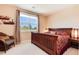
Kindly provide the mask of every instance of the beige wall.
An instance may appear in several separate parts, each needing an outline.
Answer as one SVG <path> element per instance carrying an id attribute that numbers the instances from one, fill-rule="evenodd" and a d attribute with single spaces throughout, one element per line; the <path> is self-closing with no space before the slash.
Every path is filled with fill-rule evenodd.
<path id="1" fill-rule="evenodd" d="M 45 32 L 47 27 L 48 17 L 46 16 L 40 15 L 39 18 L 39 28 L 40 32 Z"/>
<path id="2" fill-rule="evenodd" d="M 20 32 L 20 36 L 21 42 L 28 40 L 31 40 L 31 32 Z"/>
<path id="3" fill-rule="evenodd" d="M 16 15 L 15 17 L 16 13 L 16 7 L 12 5 L 5 4 L 5 5 L 0 4 L 0 15 L 7 16 L 8 16 L 12 19 L 15 19 Z"/>
<path id="4" fill-rule="evenodd" d="M 61 10 L 61 11 L 55 13 L 48 17 L 48 27 L 49 27 L 52 28 L 50 27 L 57 28 L 63 28 L 68 27 L 66 28 L 71 27 L 79 27 L 79 6 L 74 6 L 74 7 Z"/>
<path id="5" fill-rule="evenodd" d="M 7 35 L 14 36 L 15 32 L 15 25 L 0 25 L 0 32 L 6 33 Z"/>
<path id="6" fill-rule="evenodd" d="M 12 19 L 15 20 L 16 18 L 16 7 L 15 7 L 11 5 L 0 5 L 0 15 L 3 16 L 9 16 L 11 20 Z M 3 32 L 9 35 L 14 35 L 15 27 L 15 25 L 6 25 L 0 24 L 0 32 Z"/>

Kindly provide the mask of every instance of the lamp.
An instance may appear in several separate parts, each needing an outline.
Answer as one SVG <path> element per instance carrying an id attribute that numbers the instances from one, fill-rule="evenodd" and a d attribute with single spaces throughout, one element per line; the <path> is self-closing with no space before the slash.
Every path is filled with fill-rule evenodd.
<path id="1" fill-rule="evenodd" d="M 76 40 L 78 39 L 78 29 L 73 29 L 72 32 L 72 38 Z"/>
<path id="2" fill-rule="evenodd" d="M 78 35 L 77 29 L 75 29 L 75 39 L 77 39 Z"/>
<path id="3" fill-rule="evenodd" d="M 45 28 L 44 32 L 48 32 L 48 28 Z"/>

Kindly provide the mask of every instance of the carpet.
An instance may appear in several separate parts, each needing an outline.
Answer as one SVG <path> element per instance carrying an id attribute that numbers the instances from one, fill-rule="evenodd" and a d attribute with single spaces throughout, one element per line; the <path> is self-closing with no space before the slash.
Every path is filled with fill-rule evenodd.
<path id="1" fill-rule="evenodd" d="M 22 42 L 22 43 L 17 45 L 14 47 L 10 49 L 5 53 L 4 52 L 0 52 L 1 55 L 48 55 L 48 54 L 35 45 L 30 42 L 31 41 L 25 41 L 27 42 Z M 78 55 L 79 49 L 71 48 L 69 48 L 69 50 L 68 48 L 66 52 L 65 50 L 65 53 L 62 55 Z"/>

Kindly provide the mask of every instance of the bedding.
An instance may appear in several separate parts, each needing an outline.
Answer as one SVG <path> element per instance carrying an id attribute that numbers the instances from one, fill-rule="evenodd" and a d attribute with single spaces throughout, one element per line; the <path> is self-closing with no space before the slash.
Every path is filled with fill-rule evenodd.
<path id="1" fill-rule="evenodd" d="M 0 40 L 4 41 L 9 39 L 9 36 L 7 34 L 0 32 Z"/>
<path id="2" fill-rule="evenodd" d="M 61 50 L 65 47 L 64 46 L 68 44 L 69 39 L 69 35 L 58 35 L 57 44 L 57 54 L 60 54 Z"/>
<path id="3" fill-rule="evenodd" d="M 0 32 L 0 36 L 6 36 L 8 35 L 2 32 Z"/>
<path id="4" fill-rule="evenodd" d="M 60 54 L 61 50 L 63 49 L 65 45 L 67 45 L 70 37 L 67 33 L 62 31 L 58 32 L 50 31 L 52 32 L 47 32 L 44 34 L 50 34 L 56 36 L 58 36 L 56 44 L 57 44 L 57 54 Z"/>
<path id="5" fill-rule="evenodd" d="M 5 40 L 9 39 L 9 36 L 0 36 L 0 39 L 4 39 Z"/>

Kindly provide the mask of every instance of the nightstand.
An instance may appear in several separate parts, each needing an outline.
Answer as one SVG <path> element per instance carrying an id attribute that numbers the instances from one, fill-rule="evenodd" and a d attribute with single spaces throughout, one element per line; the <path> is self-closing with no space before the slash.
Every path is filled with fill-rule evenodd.
<path id="1" fill-rule="evenodd" d="M 71 47 L 79 49 L 79 39 L 77 40 L 76 40 L 72 38 L 70 40 Z"/>

